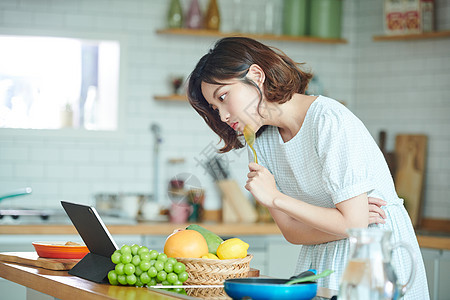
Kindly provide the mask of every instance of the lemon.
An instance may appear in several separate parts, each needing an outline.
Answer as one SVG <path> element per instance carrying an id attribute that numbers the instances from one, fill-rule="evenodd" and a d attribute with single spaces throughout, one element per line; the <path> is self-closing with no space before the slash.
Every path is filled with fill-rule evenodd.
<path id="1" fill-rule="evenodd" d="M 204 255 L 200 258 L 209 259 L 220 259 L 214 254 L 212 253 L 208 253 Z"/>
<path id="2" fill-rule="evenodd" d="M 238 238 L 230 238 L 232 239 L 228 239 L 221 243 L 217 249 L 217 256 L 221 259 L 232 259 L 243 258 L 247 256 L 247 250 L 249 247 L 249 245 Z"/>

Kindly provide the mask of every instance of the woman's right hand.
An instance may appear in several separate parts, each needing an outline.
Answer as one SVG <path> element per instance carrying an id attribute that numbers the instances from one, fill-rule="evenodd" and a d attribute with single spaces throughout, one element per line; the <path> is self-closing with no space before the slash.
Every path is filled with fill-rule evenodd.
<path id="1" fill-rule="evenodd" d="M 386 215 L 384 211 L 381 207 L 387 205 L 387 202 L 383 200 L 378 198 L 368 197 L 369 209 L 369 224 L 377 224 L 382 223 L 380 224 L 384 224 L 387 222 L 383 219 L 386 219 Z"/>
<path id="2" fill-rule="evenodd" d="M 252 162 L 248 164 L 250 172 L 247 175 L 248 179 L 246 183 L 245 187 L 253 196 L 256 200 L 264 206 L 269 208 L 274 207 L 273 200 L 281 193 L 277 190 L 274 176 L 266 168 L 256 163 Z"/>

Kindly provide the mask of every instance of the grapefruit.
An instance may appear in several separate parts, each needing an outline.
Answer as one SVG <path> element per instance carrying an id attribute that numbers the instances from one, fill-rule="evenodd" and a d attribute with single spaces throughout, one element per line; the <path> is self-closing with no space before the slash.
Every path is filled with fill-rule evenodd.
<path id="1" fill-rule="evenodd" d="M 166 240 L 164 247 L 164 253 L 169 257 L 192 258 L 200 258 L 204 255 L 208 253 L 208 246 L 206 241 L 202 234 L 194 230 L 182 230 L 172 233 Z"/>

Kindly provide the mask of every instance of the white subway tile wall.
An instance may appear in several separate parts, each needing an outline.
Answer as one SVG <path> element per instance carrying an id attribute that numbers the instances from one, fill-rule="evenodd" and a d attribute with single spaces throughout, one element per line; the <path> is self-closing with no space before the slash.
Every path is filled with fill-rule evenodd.
<path id="1" fill-rule="evenodd" d="M 217 209 L 221 206 L 219 194 L 211 178 L 199 163 L 211 154 L 211 149 L 218 148 L 218 139 L 188 104 L 155 101 L 152 96 L 172 93 L 168 79 L 173 75 L 187 76 L 200 58 L 214 43 L 217 38 L 161 35 L 155 31 L 164 27 L 169 1 L 165 0 L 39 0 L 35 1 L 3 0 L 0 4 L 0 34 L 23 30 L 73 33 L 108 37 L 118 35 L 125 40 L 121 50 L 125 55 L 123 106 L 123 131 L 115 136 L 86 137 L 82 135 L 67 138 L 36 131 L 31 135 L 24 134 L 10 135 L 0 130 L 0 193 L 24 186 L 33 186 L 33 195 L 20 198 L 19 205 L 14 198 L 1 202 L 0 206 L 57 207 L 62 199 L 91 204 L 95 193 L 118 193 L 122 192 L 153 193 L 154 187 L 153 156 L 154 139 L 149 126 L 157 122 L 162 128 L 163 141 L 160 147 L 158 198 L 167 199 L 167 185 L 170 178 L 178 173 L 187 172 L 195 175 L 206 190 L 206 209 Z M 376 139 L 380 129 L 388 131 L 388 149 L 393 149 L 394 135 L 398 133 L 426 133 L 430 139 L 425 200 L 425 213 L 426 217 L 447 218 L 450 214 L 450 205 L 445 196 L 449 194 L 450 165 L 449 102 L 444 96 L 449 93 L 450 71 L 450 39 L 381 43 L 372 42 L 372 35 L 383 33 L 382 14 L 382 1 L 361 0 L 344 0 L 342 35 L 349 43 L 335 45 L 264 41 L 279 48 L 299 62 L 305 62 L 318 77 L 325 88 L 325 94 L 346 103 L 366 124 Z M 243 186 L 246 180 L 247 160 L 246 149 L 227 154 L 232 176 Z M 450 29 L 450 6 L 446 0 L 438 0 L 435 4 L 439 7 L 437 15 L 439 29 Z M 222 29 L 231 32 L 233 9 L 232 0 L 219 0 L 222 16 Z M 245 1 L 246 9 L 260 10 L 263 17 L 261 2 L 256 0 Z M 282 0 L 272 0 L 275 4 L 276 17 L 275 24 L 280 25 Z M 185 158 L 185 164 L 169 165 L 169 158 Z M 199 2 L 205 10 L 208 0 L 203 0 Z M 190 0 L 182 0 L 183 7 L 187 8 Z"/>
<path id="2" fill-rule="evenodd" d="M 372 35 L 383 35 L 382 1 L 365 1 L 355 1 L 357 12 L 354 16 L 357 34 L 354 47 L 356 48 L 354 64 L 355 70 L 355 93 L 353 109 L 364 122 L 376 139 L 380 130 L 385 130 L 388 136 L 387 145 L 388 150 L 395 149 L 395 135 L 400 134 L 424 134 L 428 136 L 428 152 L 425 179 L 424 204 L 424 217 L 449 219 L 450 215 L 450 203 L 447 198 L 450 192 L 450 84 L 450 38 L 389 42 L 373 42 Z M 436 12 L 436 30 L 450 30 L 450 1 L 435 0 Z"/>

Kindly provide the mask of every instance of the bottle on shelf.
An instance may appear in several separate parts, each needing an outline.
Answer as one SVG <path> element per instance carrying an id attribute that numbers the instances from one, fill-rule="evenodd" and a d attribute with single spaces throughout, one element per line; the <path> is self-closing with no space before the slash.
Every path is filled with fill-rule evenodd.
<path id="1" fill-rule="evenodd" d="M 191 0 L 191 1 L 188 12 L 186 16 L 185 26 L 186 28 L 195 29 L 201 29 L 203 24 L 202 16 L 198 0 Z"/>
<path id="2" fill-rule="evenodd" d="M 213 30 L 218 31 L 220 28 L 220 14 L 218 5 L 216 0 L 210 0 L 208 6 L 207 12 L 205 18 L 205 28 L 209 30 Z"/>
<path id="3" fill-rule="evenodd" d="M 180 0 L 171 0 L 168 12 L 167 19 L 168 27 L 171 28 L 181 28 L 183 24 L 183 13 L 181 5 Z"/>

